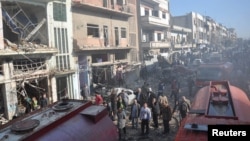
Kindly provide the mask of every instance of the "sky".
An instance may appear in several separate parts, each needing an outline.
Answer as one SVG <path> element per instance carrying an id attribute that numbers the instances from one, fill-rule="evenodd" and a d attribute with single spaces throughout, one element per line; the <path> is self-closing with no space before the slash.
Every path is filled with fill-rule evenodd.
<path id="1" fill-rule="evenodd" d="M 208 16 L 210 17 L 218 23 L 220 23 L 224 26 L 228 28 L 234 28 L 236 33 L 239 38 L 250 39 L 250 0 L 169 0 L 169 4 L 170 12 L 172 16 L 179 16 L 184 15 L 191 12 L 195 12 L 200 14 L 204 16 Z"/>

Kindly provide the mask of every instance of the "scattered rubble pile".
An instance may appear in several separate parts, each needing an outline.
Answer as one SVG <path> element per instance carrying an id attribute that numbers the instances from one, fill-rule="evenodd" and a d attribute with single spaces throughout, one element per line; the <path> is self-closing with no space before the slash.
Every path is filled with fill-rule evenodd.
<path id="1" fill-rule="evenodd" d="M 4 39 L 4 48 L 6 49 L 10 49 L 14 51 L 18 51 L 31 52 L 38 48 L 48 48 L 48 46 L 43 44 L 38 44 L 34 42 L 35 43 L 31 42 L 21 41 L 19 44 L 13 43 L 7 39 Z"/>

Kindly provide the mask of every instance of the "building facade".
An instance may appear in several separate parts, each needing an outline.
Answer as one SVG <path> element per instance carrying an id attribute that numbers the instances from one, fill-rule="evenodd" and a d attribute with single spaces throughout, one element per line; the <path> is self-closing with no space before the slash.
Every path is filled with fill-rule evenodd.
<path id="1" fill-rule="evenodd" d="M 56 1 L 50 0 L 35 0 L 33 1 L 19 0 L 13 1 L 1 1 L 1 12 L 2 20 L 0 24 L 1 28 L 0 57 L 1 68 L 0 75 L 0 89 L 1 111 L 6 119 L 12 119 L 13 116 L 21 116 L 27 108 L 27 102 L 30 102 L 30 99 L 34 97 L 39 100 L 42 94 L 46 93 L 50 103 L 57 101 L 66 96 L 72 98 L 80 98 L 77 81 L 78 79 L 72 55 L 71 56 L 73 50 L 72 45 L 72 29 L 71 31 L 72 24 L 70 8 L 71 8 L 71 1 L 67 0 Z"/>
<path id="2" fill-rule="evenodd" d="M 80 86 L 86 85 L 90 86 L 90 85 L 99 83 L 108 85 L 126 81 L 124 75 L 135 69 L 140 60 L 138 55 L 139 49 L 138 38 L 137 15 L 137 1 L 131 0 L 72 0 L 73 43 L 74 48 L 75 60 L 79 67 L 78 67 Z"/>
<path id="3" fill-rule="evenodd" d="M 170 17 L 169 6 L 169 0 L 56 0 L 9 0 L 0 2 L 2 20 L 0 22 L 0 111 L 7 120 L 24 113 L 27 98 L 36 97 L 38 100 L 42 94 L 46 93 L 50 103 L 55 102 L 63 98 L 67 97 L 71 99 L 81 99 L 80 90 L 83 85 L 92 86 L 99 83 L 107 85 L 124 85 L 124 82 L 134 81 L 139 78 L 139 72 L 141 63 L 154 69 L 157 63 L 159 55 L 169 58 L 174 51 L 192 47 L 193 48 L 211 45 L 220 46 L 226 46 L 230 41 L 235 40 L 237 36 L 233 29 L 229 29 L 208 17 L 193 12 L 182 16 Z"/>
<path id="4" fill-rule="evenodd" d="M 191 48 L 192 48 L 192 41 L 191 36 L 192 34 L 191 29 L 184 27 L 177 26 L 175 25 L 171 25 L 171 44 L 174 50 L 187 50 Z"/>
<path id="5" fill-rule="evenodd" d="M 185 27 L 191 29 L 191 35 L 190 40 L 192 40 L 192 47 L 195 48 L 200 48 L 213 46 L 220 47 L 231 46 L 228 44 L 232 41 L 235 42 L 236 36 L 235 32 L 229 28 L 228 28 L 212 19 L 211 17 L 202 15 L 198 13 L 194 12 L 191 12 L 185 15 L 171 17 L 172 24 L 178 26 Z"/>
<path id="6" fill-rule="evenodd" d="M 140 0 L 140 12 L 139 10 L 140 18 L 139 22 L 140 34 L 140 47 L 144 65 L 149 66 L 149 70 L 157 61 L 157 57 L 159 54 L 168 52 L 171 47 L 170 41 L 171 37 L 170 32 L 170 18 L 169 5 L 169 1 L 167 0 Z"/>

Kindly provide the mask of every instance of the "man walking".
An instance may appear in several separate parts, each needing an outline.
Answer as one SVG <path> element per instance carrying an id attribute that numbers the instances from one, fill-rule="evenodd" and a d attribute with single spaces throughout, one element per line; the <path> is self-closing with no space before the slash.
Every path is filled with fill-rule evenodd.
<path id="1" fill-rule="evenodd" d="M 140 111 L 141 127 L 141 134 L 144 135 L 148 135 L 149 133 L 149 122 L 151 118 L 151 111 L 149 107 L 148 109 L 148 106 L 146 102 L 145 102 L 143 106 Z"/>
<path id="2" fill-rule="evenodd" d="M 174 78 L 171 84 L 171 93 L 170 97 L 171 99 L 173 95 L 174 97 L 174 101 L 177 102 L 179 93 L 180 85 L 176 78 Z"/>

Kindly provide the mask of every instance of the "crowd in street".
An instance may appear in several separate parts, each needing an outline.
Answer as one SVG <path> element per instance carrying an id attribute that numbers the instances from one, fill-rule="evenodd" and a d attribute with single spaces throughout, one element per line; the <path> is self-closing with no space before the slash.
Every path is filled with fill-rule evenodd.
<path id="1" fill-rule="evenodd" d="M 120 139 L 124 138 L 128 132 L 128 121 L 131 122 L 131 129 L 129 126 L 129 130 L 135 130 L 141 134 L 138 136 L 149 136 L 152 131 L 152 127 L 157 130 L 159 127 L 159 122 L 163 123 L 162 124 L 162 130 L 161 134 L 167 137 L 171 129 L 170 130 L 169 122 L 176 110 L 177 110 L 182 120 L 187 114 L 191 107 L 192 98 L 193 98 L 195 94 L 194 87 L 194 79 L 191 75 L 187 75 L 183 78 L 179 76 L 175 76 L 168 80 L 170 82 L 167 82 L 163 79 L 149 78 L 153 76 L 148 75 L 146 67 L 142 67 L 142 74 L 140 80 L 144 81 L 141 86 L 137 87 L 135 92 L 136 98 L 131 106 L 128 103 L 127 93 L 123 92 L 119 93 L 118 95 L 116 91 L 112 91 L 106 102 L 101 95 L 96 92 L 95 99 L 95 104 L 102 104 L 107 107 L 110 117 L 113 121 L 116 121 Z M 242 55 L 236 54 L 232 55 L 228 57 L 230 61 L 236 64 L 237 76 L 241 74 L 246 74 L 250 71 L 246 64 L 249 64 L 249 61 L 243 58 L 242 56 L 248 57 L 244 51 Z M 180 94 L 180 90 L 183 83 L 188 89 L 184 93 Z M 232 82 L 233 84 L 243 86 L 245 86 L 239 82 Z M 238 78 L 237 80 L 242 80 Z"/>
<path id="2" fill-rule="evenodd" d="M 150 126 L 155 130 L 159 129 L 159 122 L 163 123 L 162 124 L 162 130 L 161 134 L 166 137 L 170 132 L 170 121 L 174 112 L 176 110 L 170 102 L 169 98 L 170 99 L 174 100 L 177 105 L 178 103 L 178 109 L 182 117 L 184 118 L 190 108 L 191 104 L 189 100 L 184 96 L 181 97 L 182 101 L 179 101 L 179 93 L 180 85 L 178 81 L 174 78 L 171 83 L 171 91 L 169 95 L 165 94 L 166 85 L 161 80 L 158 85 L 158 89 L 157 93 L 153 91 L 150 85 L 146 80 L 141 87 L 138 87 L 134 93 L 136 97 L 131 105 L 129 105 L 128 100 L 128 94 L 122 90 L 118 95 L 114 88 L 108 98 L 104 100 L 102 96 L 96 90 L 95 97 L 93 103 L 97 105 L 102 105 L 106 106 L 109 112 L 110 118 L 115 122 L 116 122 L 119 133 L 119 138 L 121 140 L 127 137 L 127 131 L 128 121 L 131 122 L 131 130 L 141 131 L 139 136 L 147 137 L 150 136 L 151 129 Z"/>

